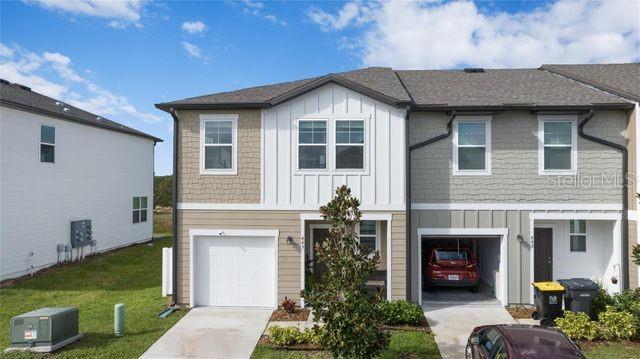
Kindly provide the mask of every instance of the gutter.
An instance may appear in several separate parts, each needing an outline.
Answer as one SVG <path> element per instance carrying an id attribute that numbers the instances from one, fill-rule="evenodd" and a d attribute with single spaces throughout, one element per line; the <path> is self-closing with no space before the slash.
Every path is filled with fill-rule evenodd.
<path id="1" fill-rule="evenodd" d="M 179 127 L 177 114 L 175 109 L 171 108 L 169 111 L 174 121 L 173 132 L 173 165 L 172 194 L 173 209 L 172 212 L 172 240 L 173 244 L 172 257 L 172 302 L 170 306 L 174 308 L 177 304 L 177 262 L 178 257 L 177 248 L 178 244 L 177 213 L 177 206 L 178 174 L 178 166 L 177 162 L 178 158 L 178 145 L 179 133 L 178 131 Z"/>
<path id="2" fill-rule="evenodd" d="M 629 234 L 628 219 L 628 212 L 629 208 L 628 201 L 628 151 L 625 146 L 597 137 L 584 133 L 584 126 L 594 117 L 594 111 L 592 108 L 585 118 L 580 123 L 578 127 L 578 135 L 583 138 L 615 149 L 622 153 L 622 172 L 623 176 L 622 201 L 622 217 L 621 240 L 621 253 L 622 257 L 621 264 L 621 284 L 622 290 L 629 288 L 628 241 Z"/>

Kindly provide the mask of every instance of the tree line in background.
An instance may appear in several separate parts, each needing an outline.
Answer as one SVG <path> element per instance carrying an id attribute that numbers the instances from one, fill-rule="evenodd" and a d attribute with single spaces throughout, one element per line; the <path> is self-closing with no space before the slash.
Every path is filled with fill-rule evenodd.
<path id="1" fill-rule="evenodd" d="M 167 175 L 165 176 L 154 176 L 154 207 L 172 207 L 172 175 Z"/>

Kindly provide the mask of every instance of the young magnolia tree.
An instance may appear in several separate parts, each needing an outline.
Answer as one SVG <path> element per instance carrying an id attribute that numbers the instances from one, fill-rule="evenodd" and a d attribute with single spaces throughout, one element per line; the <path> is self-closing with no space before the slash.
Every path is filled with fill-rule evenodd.
<path id="1" fill-rule="evenodd" d="M 376 269 L 380 256 L 378 252 L 372 253 L 365 247 L 360 245 L 355 229 L 360 220 L 362 213 L 359 209 L 359 200 L 351 195 L 351 190 L 344 185 L 337 189 L 334 199 L 319 209 L 322 217 L 332 225 L 327 239 L 314 249 L 314 254 L 317 259 L 326 269 L 321 278 L 313 283 L 301 293 L 303 297 L 311 306 L 315 319 L 325 324 L 321 333 L 323 346 L 337 358 L 364 358 L 373 357 L 388 346 L 389 335 L 381 329 L 382 322 L 378 307 L 380 299 L 379 295 L 368 295 L 365 285 L 368 278 Z"/>

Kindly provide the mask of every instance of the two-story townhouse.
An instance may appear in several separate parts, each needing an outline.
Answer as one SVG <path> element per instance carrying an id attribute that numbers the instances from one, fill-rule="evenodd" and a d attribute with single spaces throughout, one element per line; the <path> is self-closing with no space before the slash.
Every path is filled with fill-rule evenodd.
<path id="1" fill-rule="evenodd" d="M 585 64 L 543 65 L 541 69 L 548 71 L 629 100 L 635 103 L 635 109 L 629 112 L 628 146 L 629 156 L 628 166 L 631 173 L 636 174 L 636 168 L 640 168 L 640 157 L 638 153 L 637 140 L 640 136 L 640 63 L 617 63 L 615 64 Z M 640 182 L 635 174 L 631 179 L 632 181 L 628 195 L 629 211 L 629 238 L 628 249 L 629 259 L 627 265 L 629 269 L 629 286 L 633 288 L 640 286 L 640 267 L 634 264 L 631 257 L 632 249 L 634 245 L 640 244 L 640 237 L 638 233 L 638 193 L 640 193 Z"/>
<path id="2" fill-rule="evenodd" d="M 624 283 L 620 250 L 627 232 L 623 214 L 622 155 L 619 149 L 596 142 L 589 135 L 611 141 L 610 145 L 627 146 L 629 101 L 539 69 L 507 70 L 395 71 L 389 68 L 370 68 L 297 81 L 191 98 L 155 105 L 174 116 L 174 204 L 174 291 L 176 304 L 223 306 L 254 306 L 273 307 L 286 296 L 298 300 L 306 281 L 322 273 L 313 260 L 313 245 L 323 239 L 328 227 L 319 216 L 318 207 L 329 200 L 335 188 L 345 183 L 363 203 L 364 219 L 359 229 L 361 240 L 382 253 L 379 271 L 370 282 L 390 299 L 422 300 L 423 253 L 438 244 L 471 246 L 478 254 L 481 277 L 502 304 L 531 303 L 530 281 L 585 276 L 600 279 L 609 290 L 618 290 Z"/>
<path id="3" fill-rule="evenodd" d="M 502 304 L 533 303 L 531 282 L 576 277 L 586 277 L 596 280 L 609 290 L 616 291 L 622 287 L 626 276 L 623 269 L 623 245 L 626 241 L 626 227 L 623 218 L 623 152 L 585 137 L 593 136 L 623 147 L 628 143 L 629 115 L 634 105 L 623 99 L 540 69 L 485 70 L 471 69 L 450 71 L 397 71 L 415 103 L 410 112 L 411 196 L 411 299 L 418 302 L 423 298 L 424 256 L 429 248 L 439 245 L 464 245 L 473 248 L 478 257 L 480 277 Z M 429 140 L 441 134 L 440 140 L 434 142 Z"/>
<path id="4" fill-rule="evenodd" d="M 364 215 L 359 229 L 362 241 L 381 252 L 379 271 L 370 284 L 389 298 L 406 298 L 405 181 L 405 108 L 411 100 L 393 70 L 386 68 L 370 68 L 362 70 L 181 100 L 156 105 L 161 109 L 171 113 L 174 119 L 175 148 L 176 222 L 174 274 L 176 303 L 189 305 L 274 307 L 286 297 L 299 301 L 305 282 L 321 272 L 314 264 L 313 244 L 323 240 L 329 228 L 319 215 L 318 207 L 331 199 L 336 187 L 346 183 L 361 201 Z"/>

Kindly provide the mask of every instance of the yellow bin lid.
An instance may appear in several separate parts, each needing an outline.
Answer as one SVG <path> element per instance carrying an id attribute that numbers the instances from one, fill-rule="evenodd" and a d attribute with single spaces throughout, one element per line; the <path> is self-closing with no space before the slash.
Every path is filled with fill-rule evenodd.
<path id="1" fill-rule="evenodd" d="M 545 291 L 564 291 L 565 289 L 560 283 L 556 282 L 536 282 L 532 283 L 532 285 L 539 290 L 544 292 Z"/>

